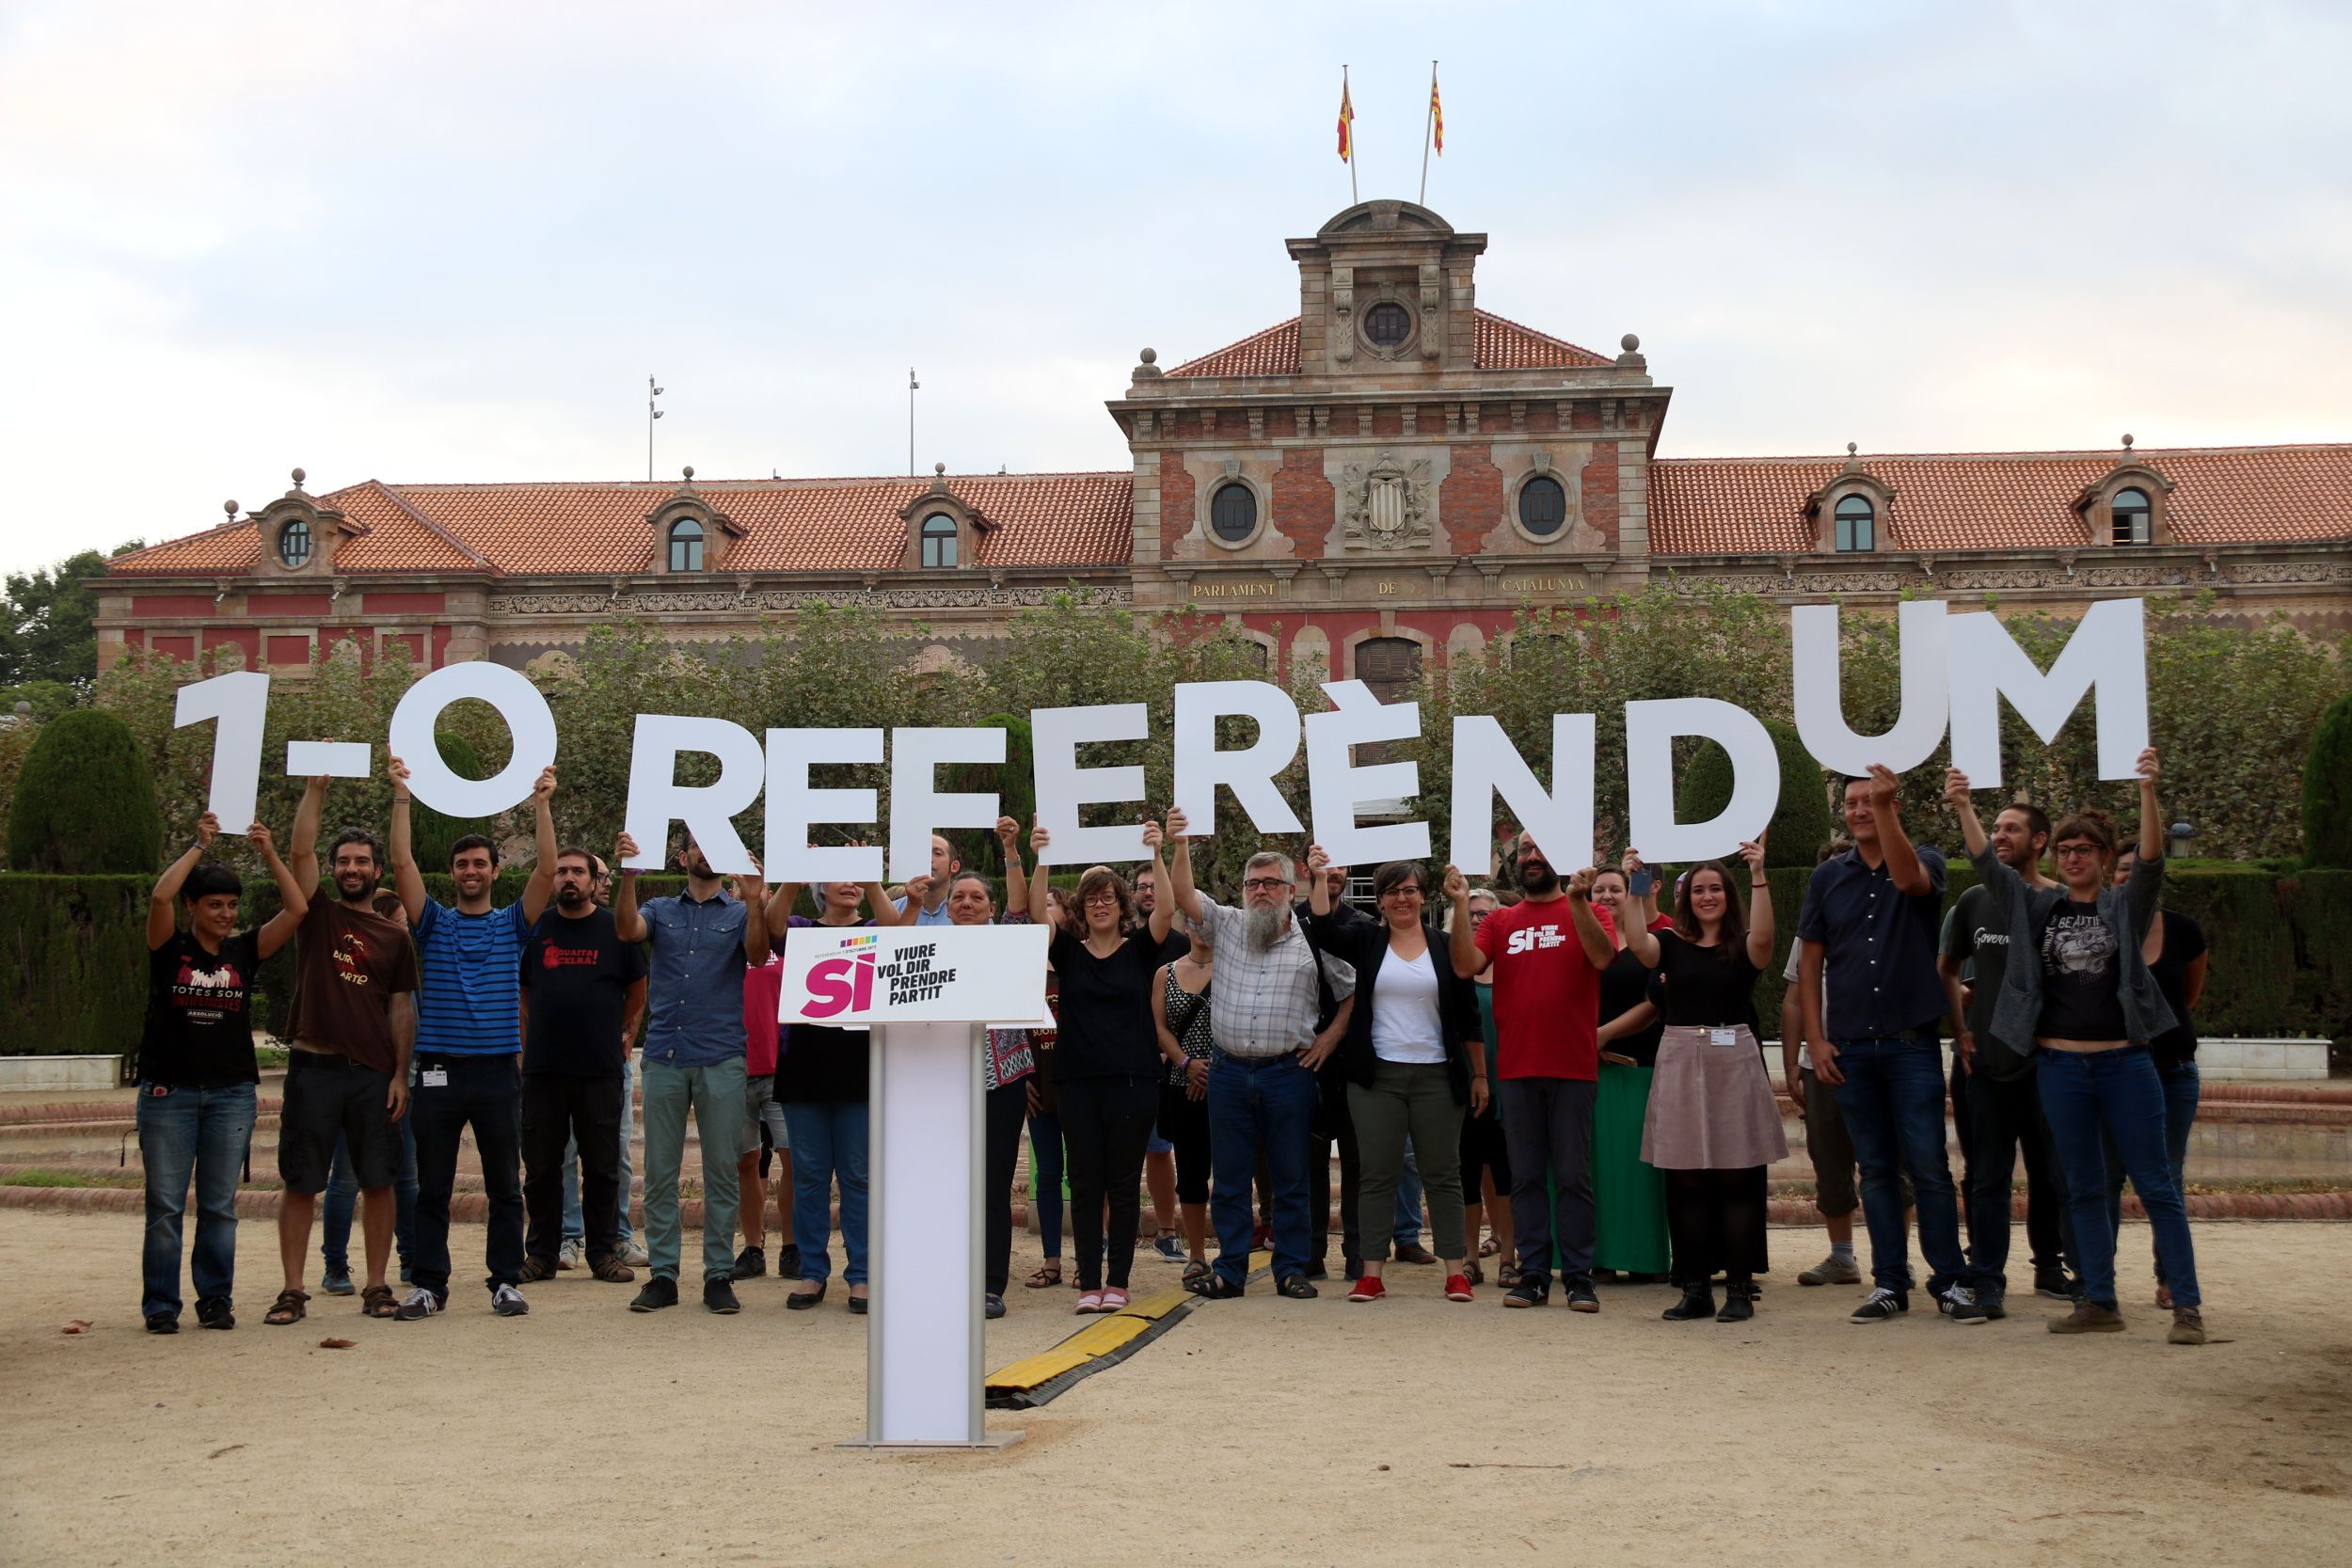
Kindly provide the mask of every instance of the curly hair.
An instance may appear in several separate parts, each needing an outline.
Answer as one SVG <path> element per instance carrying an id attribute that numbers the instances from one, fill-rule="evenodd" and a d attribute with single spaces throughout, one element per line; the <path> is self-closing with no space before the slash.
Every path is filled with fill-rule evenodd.
<path id="1" fill-rule="evenodd" d="M 1118 924 L 1122 929 L 1132 924 L 1134 917 L 1134 897 L 1132 890 L 1125 879 L 1107 867 L 1098 865 L 1088 870 L 1081 879 L 1073 906 L 1076 926 L 1082 933 L 1087 926 L 1085 907 L 1090 895 L 1107 889 L 1115 895 L 1118 906 Z"/>

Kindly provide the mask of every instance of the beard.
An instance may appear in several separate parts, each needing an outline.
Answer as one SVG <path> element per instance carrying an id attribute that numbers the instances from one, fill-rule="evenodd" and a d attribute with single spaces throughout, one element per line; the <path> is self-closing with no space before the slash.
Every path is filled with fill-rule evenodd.
<path id="1" fill-rule="evenodd" d="M 1520 867 L 1518 877 L 1523 891 L 1530 895 L 1540 896 L 1549 894 L 1559 886 L 1559 877 L 1549 865 L 1528 864 Z"/>
<path id="2" fill-rule="evenodd" d="M 1250 908 L 1247 912 L 1246 932 L 1251 946 L 1260 951 L 1269 950 L 1285 931 L 1289 911 L 1286 906 L 1276 903 Z"/>
<path id="3" fill-rule="evenodd" d="M 560 907 L 568 910 L 578 909 L 586 901 L 587 895 L 583 890 L 574 886 L 565 886 L 558 889 L 557 901 Z"/>

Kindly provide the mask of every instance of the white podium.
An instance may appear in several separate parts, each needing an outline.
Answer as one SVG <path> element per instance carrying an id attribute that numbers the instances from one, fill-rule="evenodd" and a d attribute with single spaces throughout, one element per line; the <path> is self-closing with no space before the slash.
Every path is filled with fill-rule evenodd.
<path id="1" fill-rule="evenodd" d="M 866 1433 L 843 1446 L 872 1448 L 976 1448 L 1006 1446 L 1021 1434 L 985 1430 L 983 1323 L 984 1022 L 1043 1017 L 1044 927 L 794 927 L 787 935 L 780 1012 L 782 1022 L 868 1026 L 871 1032 L 868 1160 L 868 1385 Z"/>

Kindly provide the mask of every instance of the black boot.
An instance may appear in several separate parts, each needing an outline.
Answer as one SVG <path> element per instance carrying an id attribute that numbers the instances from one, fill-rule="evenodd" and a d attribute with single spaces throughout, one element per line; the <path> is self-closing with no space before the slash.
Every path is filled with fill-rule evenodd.
<path id="1" fill-rule="evenodd" d="M 1733 1323 L 1748 1321 L 1756 1315 L 1754 1304 L 1757 1291 L 1752 1281 L 1731 1280 L 1726 1283 L 1725 1303 L 1716 1317 L 1718 1323 Z"/>
<path id="2" fill-rule="evenodd" d="M 1717 1312 L 1709 1281 L 1703 1278 L 1685 1285 L 1680 1300 L 1661 1313 L 1662 1320 L 1674 1322 L 1692 1321 L 1713 1317 Z"/>

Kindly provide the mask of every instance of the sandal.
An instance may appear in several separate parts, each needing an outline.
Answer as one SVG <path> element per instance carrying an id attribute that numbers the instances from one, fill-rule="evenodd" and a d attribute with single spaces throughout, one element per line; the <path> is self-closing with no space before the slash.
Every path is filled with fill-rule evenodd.
<path id="1" fill-rule="evenodd" d="M 1057 1287 L 1062 1283 L 1063 1277 L 1060 1259 L 1045 1259 L 1025 1282 L 1025 1288 L 1038 1289 Z"/>
<path id="2" fill-rule="evenodd" d="M 1187 1262 L 1182 1276 L 1182 1283 L 1188 1288 L 1213 1273 L 1213 1265 L 1204 1259 L 1193 1259 Z"/>
<path id="3" fill-rule="evenodd" d="M 1104 1310 L 1103 1293 L 1098 1291 L 1082 1291 L 1077 1300 L 1074 1308 L 1075 1314 L 1082 1315 L 1097 1314 Z"/>
<path id="4" fill-rule="evenodd" d="M 1498 1239 L 1490 1235 L 1484 1240 L 1479 1247 L 1478 1256 L 1482 1258 L 1493 1256 L 1502 1250 L 1501 1244 Z"/>
<path id="5" fill-rule="evenodd" d="M 1104 1289 L 1098 1310 L 1104 1314 L 1114 1313 L 1126 1309 L 1130 1304 L 1130 1297 L 1126 1289 L 1113 1287 Z"/>
<path id="6" fill-rule="evenodd" d="M 1520 1270 L 1516 1261 L 1507 1261 L 1499 1266 L 1497 1276 L 1498 1287 L 1507 1290 L 1517 1286 L 1520 1281 Z"/>
<path id="7" fill-rule="evenodd" d="M 296 1288 L 289 1288 L 280 1291 L 262 1320 L 266 1324 L 281 1326 L 290 1325 L 307 1317 L 306 1304 L 310 1298 L 308 1292 Z"/>
<path id="8" fill-rule="evenodd" d="M 1200 1277 L 1185 1281 L 1184 1288 L 1192 1293 L 1206 1299 L 1232 1299 L 1244 1296 L 1245 1286 L 1230 1283 L 1212 1270 Z"/>
<path id="9" fill-rule="evenodd" d="M 1473 1286 L 1485 1283 L 1485 1272 L 1477 1259 L 1473 1258 L 1466 1262 L 1462 1275 Z"/>
<path id="10" fill-rule="evenodd" d="M 395 1317 L 398 1309 L 393 1291 L 389 1285 L 371 1285 L 361 1292 L 362 1314 L 374 1319 L 390 1319 Z"/>

